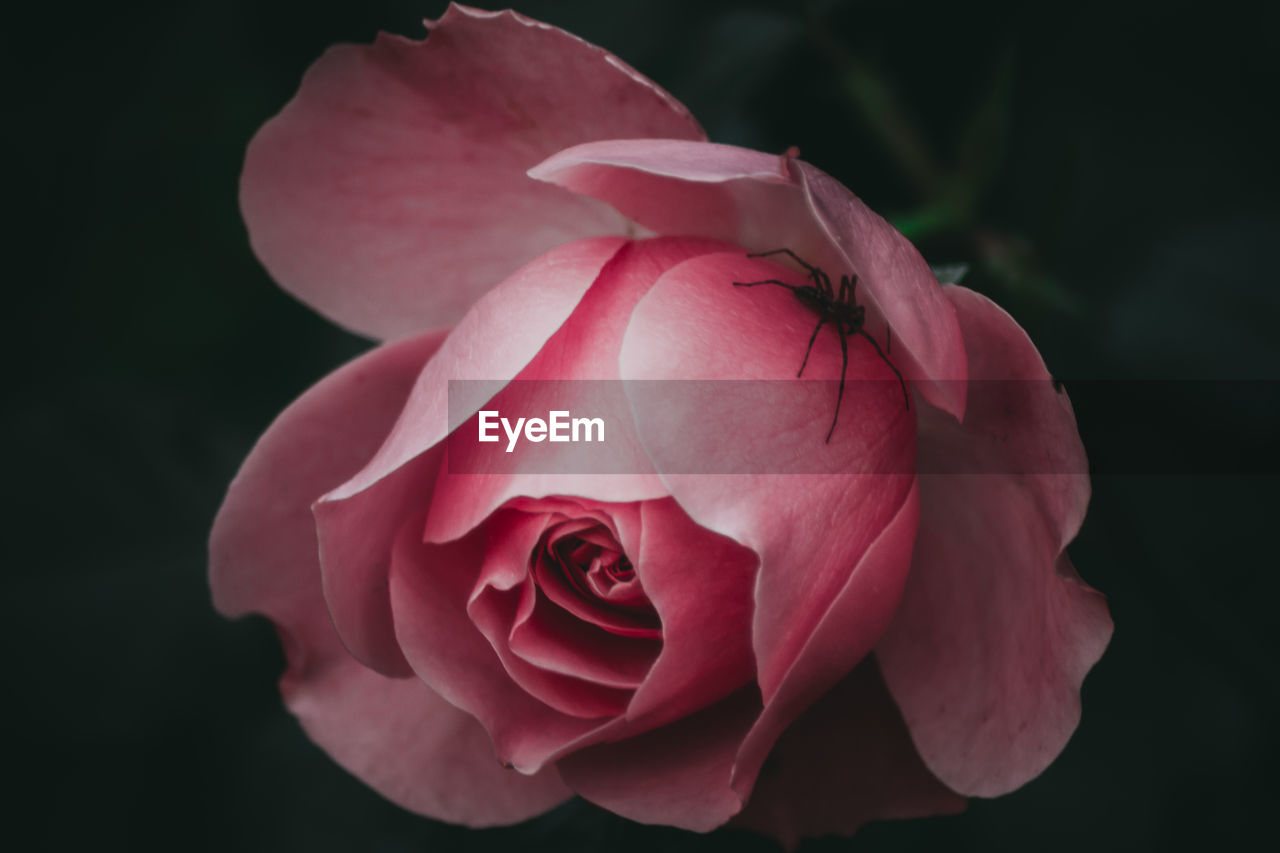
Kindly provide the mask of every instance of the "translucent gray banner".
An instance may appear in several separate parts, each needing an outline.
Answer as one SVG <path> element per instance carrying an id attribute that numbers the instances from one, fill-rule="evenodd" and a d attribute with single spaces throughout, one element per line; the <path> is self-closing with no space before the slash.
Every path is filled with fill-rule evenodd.
<path id="1" fill-rule="evenodd" d="M 838 380 L 658 380 L 450 381 L 447 469 L 454 474 L 636 474 L 971 475 L 1279 475 L 1280 461 L 1274 438 L 1280 431 L 1280 381 L 1126 381 L 1110 380 L 968 381 L 968 414 L 963 425 L 925 403 L 917 392 L 908 407 L 897 380 L 846 381 L 837 418 Z M 1061 437 L 1073 409 L 1088 456 Z"/>

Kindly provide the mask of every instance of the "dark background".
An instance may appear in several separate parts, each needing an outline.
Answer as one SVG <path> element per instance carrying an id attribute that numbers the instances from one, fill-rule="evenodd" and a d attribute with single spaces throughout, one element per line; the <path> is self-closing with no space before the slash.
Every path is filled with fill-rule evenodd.
<path id="1" fill-rule="evenodd" d="M 525 2 L 520 9 L 612 50 L 686 102 L 714 139 L 777 152 L 792 144 L 902 226 L 933 262 L 968 261 L 968 284 L 991 295 L 1025 325 L 1075 400 L 1085 443 L 1100 467 L 1089 517 L 1070 553 L 1085 579 L 1109 595 L 1117 633 L 1084 687 L 1084 721 L 1057 763 L 1020 791 L 950 818 L 873 824 L 853 839 L 808 843 L 806 850 L 1157 850 L 1237 847 L 1274 826 L 1277 680 L 1276 387 L 1280 376 L 1277 285 L 1280 18 L 1273 4 L 1027 4 L 812 3 L 821 24 L 806 23 L 797 3 Z M 418 37 L 442 2 L 224 3 L 98 4 L 9 13 L 8 186 L 17 225 L 6 286 L 8 370 L 3 431 L 10 507 L 5 513 L 7 777 L 21 792 L 5 799 L 20 849 L 411 851 L 462 849 L 772 849 L 769 842 L 733 831 L 704 836 L 631 824 L 579 801 L 520 827 L 474 833 L 430 822 L 385 803 L 311 745 L 281 705 L 274 684 L 283 661 L 265 620 L 223 621 L 210 608 L 205 579 L 205 536 L 224 489 L 257 435 L 304 388 L 365 347 L 277 290 L 251 255 L 236 204 L 237 175 L 249 136 L 292 95 L 305 68 L 332 42 L 370 40 L 378 28 Z M 1087 380 L 1191 379 L 1215 380 L 1159 393 L 1090 395 Z"/>

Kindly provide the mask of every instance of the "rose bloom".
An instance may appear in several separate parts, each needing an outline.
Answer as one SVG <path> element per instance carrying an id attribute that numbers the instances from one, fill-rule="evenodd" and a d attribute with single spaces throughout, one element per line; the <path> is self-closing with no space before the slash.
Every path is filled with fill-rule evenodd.
<path id="1" fill-rule="evenodd" d="M 712 144 L 681 104 L 615 57 L 560 30 L 516 15 L 452 6 L 422 42 L 393 37 L 330 50 L 308 72 L 297 95 L 251 142 L 240 195 L 254 250 L 285 289 L 341 325 L 383 342 L 302 395 L 266 430 L 231 486 L 211 533 L 211 582 L 216 608 L 228 616 L 263 613 L 276 624 L 288 658 L 281 693 L 311 738 L 350 771 L 408 810 L 469 826 L 513 824 L 576 795 L 633 820 L 706 831 L 732 820 L 783 840 L 852 831 L 870 819 L 957 812 L 967 796 L 999 796 L 1038 775 L 1061 750 L 1080 719 L 1079 687 L 1112 633 L 1105 600 L 1076 576 L 1063 549 L 1080 527 L 1090 492 L 1072 408 L 1021 328 L 990 300 L 960 286 L 941 286 L 911 244 L 837 182 L 800 159 Z M 634 474 L 548 473 L 548 445 L 519 444 L 503 469 L 449 465 L 445 441 L 455 428 L 474 436 L 475 410 L 513 407 L 517 380 L 781 379 L 814 391 L 808 404 L 692 418 L 678 430 L 690 447 L 718 461 L 752 460 L 752 474 L 667 473 L 644 458 L 660 411 L 639 405 L 620 413 Z M 817 316 L 783 287 L 732 287 L 772 277 L 802 287 L 803 271 L 748 254 L 782 247 L 831 272 L 856 274 L 869 332 L 892 330 L 892 359 L 912 389 L 908 408 L 891 368 L 861 336 L 848 341 L 848 390 L 832 441 L 825 443 L 842 363 L 834 328 L 816 338 L 803 383 L 793 379 Z M 568 385 L 521 383 L 522 405 L 597 415 Z M 495 380 L 496 397 L 450 414 L 448 385 L 454 379 Z M 800 458 L 831 474 L 769 474 Z"/>

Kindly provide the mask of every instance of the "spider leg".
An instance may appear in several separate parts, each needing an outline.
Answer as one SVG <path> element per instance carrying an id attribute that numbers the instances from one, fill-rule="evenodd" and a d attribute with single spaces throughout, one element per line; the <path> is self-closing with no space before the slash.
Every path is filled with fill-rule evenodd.
<path id="1" fill-rule="evenodd" d="M 905 381 L 899 370 L 880 348 L 874 337 L 862 329 L 858 329 L 857 333 L 868 340 L 872 345 L 879 357 L 888 365 L 898 378 L 904 395 L 904 401 L 908 410 L 910 409 L 910 400 L 909 395 Z"/>
<path id="2" fill-rule="evenodd" d="M 813 347 L 819 332 L 827 319 L 826 317 L 820 317 L 818 323 L 814 329 L 808 344 L 804 358 L 797 374 L 797 379 L 802 376 Z"/>
<path id="3" fill-rule="evenodd" d="M 848 347 L 847 342 L 848 332 L 841 324 L 838 328 L 840 338 L 842 354 L 842 369 L 840 382 L 838 390 L 837 403 L 831 426 L 825 441 L 829 444 L 838 420 L 844 391 L 848 360 Z"/>
<path id="4" fill-rule="evenodd" d="M 801 259 L 798 255 L 788 248 L 782 248 L 764 252 L 754 253 L 748 253 L 746 257 L 755 258 L 767 257 L 779 254 L 785 254 L 804 267 L 811 273 L 820 272 L 818 268 Z"/>
<path id="5" fill-rule="evenodd" d="M 815 268 L 815 270 L 811 277 L 820 290 L 830 296 L 832 292 L 832 286 L 830 278 L 824 271 Z"/>
<path id="6" fill-rule="evenodd" d="M 824 285 L 829 294 L 831 287 L 831 283 L 829 278 L 823 270 L 809 263 L 801 258 L 793 251 L 787 248 L 783 248 L 757 253 L 748 253 L 747 257 L 752 258 L 768 257 L 779 254 L 786 254 L 808 271 L 810 277 L 821 290 Z"/>
<path id="7" fill-rule="evenodd" d="M 891 327 L 886 324 L 886 345 L 885 349 L 886 353 L 891 354 Z"/>
<path id="8" fill-rule="evenodd" d="M 794 293 L 803 288 L 774 279 L 770 279 L 752 282 L 733 282 L 733 286 L 752 287 L 764 284 L 771 284 L 786 288 Z"/>

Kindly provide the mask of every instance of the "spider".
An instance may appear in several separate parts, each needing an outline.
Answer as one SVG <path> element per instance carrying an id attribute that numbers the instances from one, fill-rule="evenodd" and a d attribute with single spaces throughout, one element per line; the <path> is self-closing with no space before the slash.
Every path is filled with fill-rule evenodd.
<path id="1" fill-rule="evenodd" d="M 831 323 L 839 335 L 842 354 L 842 368 L 835 413 L 824 443 L 829 443 L 836 427 L 843 396 L 848 362 L 848 337 L 857 334 L 868 340 L 879 356 L 893 371 L 900 383 L 907 409 L 910 410 L 910 398 L 903 376 L 874 339 L 865 329 L 865 307 L 857 304 L 855 294 L 857 276 L 841 275 L 838 293 L 834 288 L 827 273 L 803 260 L 790 249 L 782 248 L 764 252 L 747 254 L 750 259 L 785 254 L 805 268 L 813 284 L 801 286 L 792 285 L 776 279 L 769 279 L 752 282 L 733 282 L 733 286 L 748 287 L 770 284 L 788 289 L 806 307 L 818 315 L 818 323 L 814 328 L 796 378 L 802 376 L 818 334 L 825 324 Z M 891 346 L 890 332 L 886 328 L 886 350 Z"/>

